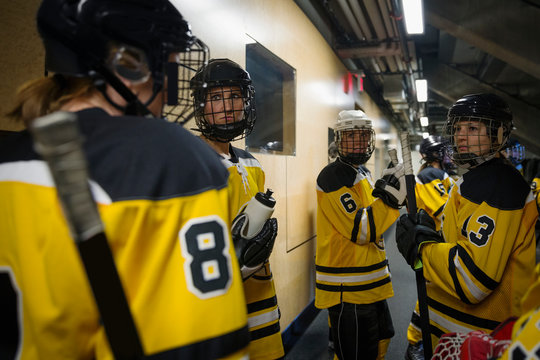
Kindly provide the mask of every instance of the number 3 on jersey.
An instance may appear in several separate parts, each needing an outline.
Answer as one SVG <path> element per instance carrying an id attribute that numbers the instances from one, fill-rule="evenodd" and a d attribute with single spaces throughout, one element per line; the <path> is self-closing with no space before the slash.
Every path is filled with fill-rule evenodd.
<path id="1" fill-rule="evenodd" d="M 229 242 L 228 229 L 223 220 L 217 216 L 209 216 L 189 220 L 180 231 L 179 235 L 182 253 L 185 260 L 184 269 L 188 290 L 201 299 L 206 299 L 224 294 L 230 286 L 232 279 L 231 275 L 232 273 L 231 258 L 229 252 Z"/>
<path id="2" fill-rule="evenodd" d="M 468 235 L 470 241 L 474 244 L 478 246 L 483 246 L 487 244 L 495 228 L 495 224 L 494 220 L 489 217 L 484 215 L 478 217 L 476 221 L 480 226 L 477 232 L 470 231 Z"/>

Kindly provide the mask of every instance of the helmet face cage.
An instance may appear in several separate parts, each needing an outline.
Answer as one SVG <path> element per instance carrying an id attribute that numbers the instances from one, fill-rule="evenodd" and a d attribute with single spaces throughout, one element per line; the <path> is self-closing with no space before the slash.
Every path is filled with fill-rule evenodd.
<path id="1" fill-rule="evenodd" d="M 497 153 L 503 149 L 505 145 L 511 130 L 508 125 L 501 121 L 491 118 L 475 116 L 449 116 L 443 130 L 443 137 L 449 141 L 451 148 L 451 156 L 453 161 L 459 166 L 465 168 L 471 168 L 493 158 Z"/>
<path id="2" fill-rule="evenodd" d="M 191 87 L 193 91 L 193 101 L 195 120 L 199 131 L 207 138 L 211 140 L 226 143 L 244 138 L 250 134 L 254 126 L 256 118 L 255 101 L 254 97 L 255 93 L 249 74 L 233 61 L 226 59 L 214 59 L 209 61 L 208 65 L 198 71 L 191 81 Z"/>
<path id="3" fill-rule="evenodd" d="M 206 45 L 202 41 L 198 40 L 192 44 L 188 51 L 177 53 L 175 57 L 175 62 L 168 62 L 168 73 L 167 106 L 163 108 L 162 116 L 173 122 L 183 124 L 190 120 L 194 115 L 192 103 L 190 84 L 190 80 L 198 69 L 208 64 L 209 51 Z"/>
<path id="4" fill-rule="evenodd" d="M 363 125 L 359 126 L 354 126 L 347 128 L 342 127 L 335 130 L 336 143 L 338 151 L 339 157 L 343 160 L 351 164 L 356 165 L 365 164 L 370 158 L 375 148 L 375 132 L 371 126 Z"/>

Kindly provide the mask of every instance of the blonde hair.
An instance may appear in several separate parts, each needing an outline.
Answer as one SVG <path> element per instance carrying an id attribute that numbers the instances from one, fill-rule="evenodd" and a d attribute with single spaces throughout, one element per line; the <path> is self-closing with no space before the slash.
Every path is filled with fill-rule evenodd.
<path id="1" fill-rule="evenodd" d="M 27 126 L 36 118 L 58 110 L 69 101 L 79 97 L 86 97 L 97 91 L 90 78 L 82 78 L 60 75 L 58 74 L 51 77 L 46 77 L 30 81 L 22 85 L 18 90 L 15 96 L 15 106 L 5 115 L 19 124 Z"/>

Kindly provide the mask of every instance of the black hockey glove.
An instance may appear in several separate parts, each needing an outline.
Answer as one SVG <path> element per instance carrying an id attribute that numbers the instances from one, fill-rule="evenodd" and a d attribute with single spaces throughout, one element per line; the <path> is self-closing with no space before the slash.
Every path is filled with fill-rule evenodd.
<path id="1" fill-rule="evenodd" d="M 394 167 L 383 170 L 381 179 L 377 180 L 372 195 L 381 199 L 384 203 L 393 208 L 398 209 L 405 204 L 406 192 L 405 177 L 403 164 L 398 164 Z"/>
<path id="2" fill-rule="evenodd" d="M 234 219 L 232 227 L 232 234 L 236 255 L 239 262 L 243 280 L 246 280 L 262 268 L 271 255 L 278 230 L 277 219 L 273 218 L 267 219 L 260 231 L 250 239 L 245 238 L 241 236 L 241 230 L 247 218 L 245 214 L 240 214 Z"/>
<path id="3" fill-rule="evenodd" d="M 425 244 L 435 242 L 444 242 L 443 238 L 435 229 L 435 224 L 432 218 L 421 208 L 415 215 L 404 214 L 399 218 L 396 227 L 396 240 L 398 249 L 405 259 L 408 264 L 415 270 L 422 267 L 420 252 L 421 247 Z"/>

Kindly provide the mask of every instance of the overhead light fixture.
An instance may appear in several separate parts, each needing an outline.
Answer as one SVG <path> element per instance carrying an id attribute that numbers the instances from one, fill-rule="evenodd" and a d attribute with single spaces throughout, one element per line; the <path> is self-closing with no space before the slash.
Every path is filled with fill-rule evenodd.
<path id="1" fill-rule="evenodd" d="M 429 137 L 429 133 L 427 132 L 423 132 L 422 135 L 424 139 L 428 137 Z"/>
<path id="2" fill-rule="evenodd" d="M 420 122 L 421 126 L 426 127 L 429 125 L 429 121 L 427 116 L 424 116 L 420 117 Z"/>
<path id="3" fill-rule="evenodd" d="M 405 22 L 406 30 L 409 35 L 416 34 L 423 34 L 424 32 L 423 9 L 422 0 L 402 0 L 403 15 Z"/>
<path id="4" fill-rule="evenodd" d="M 423 79 L 416 79 L 415 82 L 417 98 L 418 103 L 419 102 L 426 102 L 427 100 L 427 80 Z"/>

